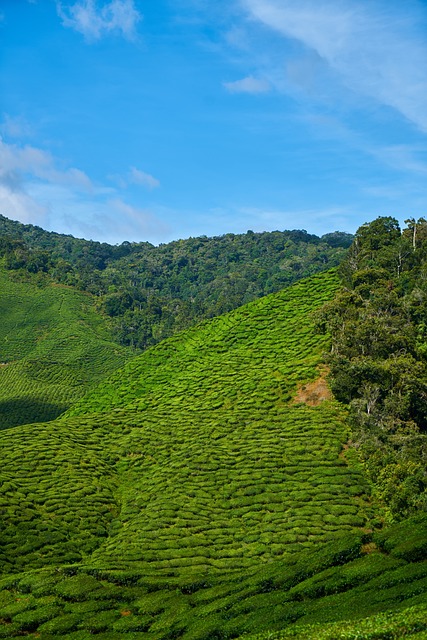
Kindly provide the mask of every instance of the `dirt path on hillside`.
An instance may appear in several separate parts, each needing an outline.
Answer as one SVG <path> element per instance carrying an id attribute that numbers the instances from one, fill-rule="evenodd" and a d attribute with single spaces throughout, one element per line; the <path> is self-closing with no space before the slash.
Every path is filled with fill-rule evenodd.
<path id="1" fill-rule="evenodd" d="M 292 404 L 304 403 L 312 407 L 317 406 L 322 402 L 326 400 L 332 400 L 332 394 L 328 386 L 326 377 L 329 373 L 329 369 L 325 364 L 318 367 L 319 373 L 319 377 L 313 381 L 302 385 L 298 387 L 295 395 L 292 401 Z"/>

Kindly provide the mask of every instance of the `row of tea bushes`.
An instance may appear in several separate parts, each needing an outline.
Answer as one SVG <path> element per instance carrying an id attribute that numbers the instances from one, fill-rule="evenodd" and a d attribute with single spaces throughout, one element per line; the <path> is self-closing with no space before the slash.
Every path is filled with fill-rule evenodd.
<path id="1" fill-rule="evenodd" d="M 140 409 L 163 409 L 171 413 L 185 410 L 248 409 L 287 405 L 299 383 L 315 379 L 318 375 L 317 367 L 328 341 L 326 337 L 317 335 L 314 328 L 313 312 L 333 296 L 338 284 L 336 273 L 332 271 L 304 280 L 289 288 L 249 304 L 225 315 L 208 321 L 166 340 L 133 359 L 74 406 L 66 415 L 101 412 L 134 404 Z"/>
<path id="2" fill-rule="evenodd" d="M 2 319 L 0 330 L 0 429 L 27 423 L 52 420 L 65 411 L 91 387 L 124 363 L 131 354 L 130 350 L 115 344 L 112 340 L 106 321 L 95 311 L 91 297 L 68 287 L 54 286 L 37 287 L 34 283 L 14 281 L 9 273 L 0 270 L 0 314 Z"/>
<path id="3" fill-rule="evenodd" d="M 298 638 L 329 640 L 340 638 L 373 640 L 413 636 L 420 640 L 419 632 L 427 630 L 426 604 L 427 560 L 408 561 L 372 548 L 366 553 L 371 534 L 336 537 L 333 542 L 297 553 L 289 560 L 255 565 L 244 571 L 170 573 L 163 576 L 147 572 L 134 563 L 127 568 L 102 568 L 84 565 L 41 570 L 4 577 L 0 582 L 0 637 L 11 638 L 24 634 L 28 637 L 83 639 L 95 633 L 99 639 L 140 638 L 146 640 L 166 640 L 172 637 L 188 640 L 226 640 L 252 633 L 251 640 Z M 401 524 L 390 533 L 390 541 L 397 534 L 404 538 L 417 532 L 417 537 L 426 539 L 427 519 L 424 515 Z M 385 540 L 389 534 L 385 531 L 382 535 Z"/>

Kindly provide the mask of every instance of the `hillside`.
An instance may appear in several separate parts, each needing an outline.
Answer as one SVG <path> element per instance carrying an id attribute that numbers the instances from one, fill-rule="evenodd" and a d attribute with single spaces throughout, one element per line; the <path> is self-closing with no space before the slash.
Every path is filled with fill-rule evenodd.
<path id="1" fill-rule="evenodd" d="M 12 221 L 0 215 L 0 256 L 4 256 L 5 266 L 12 271 L 45 274 L 56 282 L 73 286 L 97 296 L 99 304 L 112 319 L 116 339 L 125 345 L 145 348 L 201 320 L 219 315 L 291 284 L 302 278 L 337 266 L 344 257 L 352 239 L 350 234 L 335 232 L 319 237 L 302 230 L 238 234 L 230 234 L 209 238 L 205 236 L 176 241 L 156 247 L 147 242 L 133 243 L 126 242 L 115 246 L 45 231 L 41 228 Z"/>
<path id="2" fill-rule="evenodd" d="M 30 279 L 18 281 L 11 272 L 0 268 L 0 429 L 26 423 L 44 421 L 53 419 L 66 410 L 90 388 L 125 362 L 132 354 L 131 350 L 116 343 L 113 339 L 107 318 L 95 310 L 93 297 L 70 287 L 55 285 L 48 281 Z"/>
<path id="3" fill-rule="evenodd" d="M 313 313 L 334 296 L 338 286 L 337 274 L 329 271 L 170 338 L 132 360 L 55 422 L 17 427 L 0 435 L 2 490 L 0 609 L 1 637 L 87 638 L 94 632 L 102 639 L 122 637 L 199 640 L 224 639 L 283 627 L 357 618 L 394 608 L 416 607 L 406 614 L 412 622 L 423 617 L 427 583 L 426 546 L 427 520 L 421 516 L 382 533 L 372 534 L 369 528 L 381 521 L 381 512 L 369 498 L 369 487 L 352 450 L 347 448 L 349 433 L 342 406 L 313 390 L 324 388 L 321 358 L 330 338 L 315 335 Z M 425 629 L 417 623 L 407 633 Z"/>

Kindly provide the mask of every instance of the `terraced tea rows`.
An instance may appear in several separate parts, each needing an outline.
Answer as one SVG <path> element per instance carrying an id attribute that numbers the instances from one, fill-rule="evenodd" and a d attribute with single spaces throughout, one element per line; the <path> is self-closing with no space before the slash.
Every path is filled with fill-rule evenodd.
<path id="1" fill-rule="evenodd" d="M 30 422 L 54 419 L 85 393 L 87 389 L 125 362 L 132 352 L 113 343 L 105 322 L 95 311 L 90 297 L 67 287 L 49 286 L 38 288 L 32 283 L 14 282 L 7 273 L 0 271 L 0 314 L 2 319 L 0 330 L 0 429 Z"/>
<path id="2" fill-rule="evenodd" d="M 227 569 L 251 566 L 258 557 L 263 562 L 275 557 L 287 557 L 297 550 L 362 526 L 366 517 L 363 479 L 338 456 L 345 433 L 339 412 L 331 406 L 312 409 L 300 407 L 285 413 L 270 414 L 268 423 L 262 415 L 234 414 L 221 420 L 195 412 L 173 420 L 162 414 L 142 415 L 134 411 L 99 417 L 91 422 L 70 420 L 65 428 L 52 430 L 51 425 L 38 425 L 37 442 L 31 425 L 12 433 L 10 453 L 4 452 L 1 476 L 4 480 L 2 502 L 3 530 L 1 534 L 4 567 L 10 570 L 44 566 L 49 557 L 49 564 L 80 560 L 90 552 L 92 561 L 103 565 L 137 562 L 151 570 Z M 26 451 L 26 459 L 17 467 L 17 451 Z"/>
<path id="3" fill-rule="evenodd" d="M 427 526 L 422 520 L 403 534 L 410 547 L 399 551 L 400 530 L 389 540 L 374 539 L 364 527 L 376 513 L 368 498 L 365 480 L 343 448 L 348 436 L 343 409 L 330 400 L 313 407 L 291 403 L 299 384 L 316 379 L 321 353 L 327 343 L 314 337 L 312 312 L 333 294 L 337 279 L 332 273 L 319 276 L 172 338 L 137 357 L 53 423 L 21 426 L 0 435 L 3 483 L 1 514 L 5 526 L 0 532 L 2 579 L 0 586 L 1 637 L 35 633 L 42 637 L 86 638 L 95 632 L 99 638 L 141 637 L 147 639 L 223 640 L 268 628 L 279 629 L 298 620 L 303 623 L 344 619 L 359 599 L 367 615 L 389 607 L 416 605 L 427 588 L 426 550 L 413 545 L 407 532 Z"/>
<path id="4" fill-rule="evenodd" d="M 0 579 L 0 637 L 61 638 L 85 640 L 95 633 L 100 640 L 117 640 L 124 638 L 163 640 L 173 637 L 185 640 L 224 640 L 263 631 L 247 640 L 283 639 L 292 637 L 307 640 L 331 640 L 339 638 L 374 640 L 407 637 L 423 638 L 416 633 L 427 630 L 426 606 L 427 572 L 426 552 L 427 520 L 424 515 L 395 527 L 387 534 L 343 536 L 332 543 L 317 546 L 315 550 L 296 553 L 288 563 L 280 560 L 236 572 L 198 572 L 177 576 L 171 571 L 163 577 L 132 566 L 104 569 L 84 564 L 17 574 Z M 370 553 L 366 554 L 367 540 L 376 540 L 370 544 Z M 286 631 L 271 633 L 286 626 Z"/>
<path id="5" fill-rule="evenodd" d="M 117 468 L 121 479 L 121 518 L 112 524 L 113 534 L 93 556 L 93 560 L 104 563 L 139 562 L 160 570 L 195 568 L 203 570 L 209 567 L 223 570 L 251 566 L 257 557 L 261 560 L 286 556 L 303 546 L 326 540 L 337 533 L 364 526 L 363 497 L 366 488 L 359 474 L 338 457 L 345 434 L 340 414 L 334 407 L 307 409 L 302 407 L 283 412 L 263 414 L 235 411 L 219 417 L 197 412 L 183 414 L 171 419 L 168 415 L 127 413 L 127 425 L 133 416 L 134 426 L 121 441 Z"/>
<path id="6" fill-rule="evenodd" d="M 139 410 L 160 409 L 169 412 L 194 409 L 232 411 L 255 409 L 266 411 L 275 406 L 287 406 L 298 383 L 316 378 L 321 355 L 327 344 L 327 338 L 316 334 L 311 316 L 313 311 L 331 298 L 338 282 L 333 271 L 300 282 L 281 292 L 264 298 L 225 315 L 206 322 L 162 342 L 131 361 L 67 412 L 67 416 L 104 411 L 113 408 L 136 406 Z"/>

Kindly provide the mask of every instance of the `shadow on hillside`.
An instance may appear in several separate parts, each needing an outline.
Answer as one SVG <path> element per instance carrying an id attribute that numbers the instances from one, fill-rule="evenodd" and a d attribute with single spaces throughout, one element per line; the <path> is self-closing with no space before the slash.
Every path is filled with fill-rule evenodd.
<path id="1" fill-rule="evenodd" d="M 30 423 L 51 421 L 63 413 L 69 406 L 65 404 L 56 404 L 36 398 L 30 397 L 14 398 L 0 402 L 0 430 L 6 429 L 20 425 Z"/>

